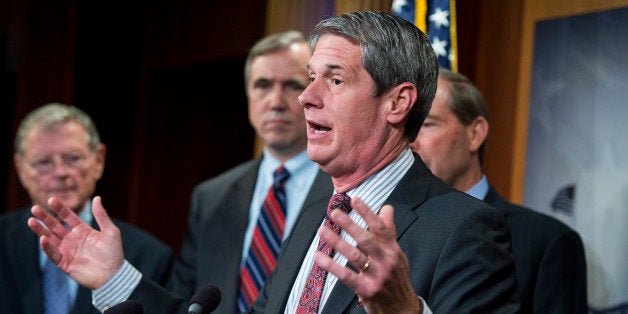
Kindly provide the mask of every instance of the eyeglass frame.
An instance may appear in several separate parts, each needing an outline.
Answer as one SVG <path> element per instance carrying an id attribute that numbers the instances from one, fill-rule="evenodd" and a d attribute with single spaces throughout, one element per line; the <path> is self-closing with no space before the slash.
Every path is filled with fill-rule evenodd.
<path id="1" fill-rule="evenodd" d="M 48 175 L 53 173 L 59 164 L 67 169 L 71 169 L 75 170 L 79 169 L 83 167 L 85 162 L 89 156 L 82 153 L 67 153 L 65 154 L 57 155 L 40 158 L 33 161 L 29 161 L 23 156 L 21 156 L 22 160 L 32 169 L 36 172 L 41 175 Z"/>

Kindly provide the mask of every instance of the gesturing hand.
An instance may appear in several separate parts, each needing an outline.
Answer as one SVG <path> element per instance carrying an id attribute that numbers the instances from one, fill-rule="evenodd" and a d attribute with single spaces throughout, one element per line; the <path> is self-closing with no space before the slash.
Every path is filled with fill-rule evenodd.
<path id="1" fill-rule="evenodd" d="M 409 278 L 409 266 L 407 258 L 396 240 L 396 230 L 393 220 L 394 208 L 389 205 L 383 206 L 379 215 L 375 214 L 364 202 L 357 198 L 352 200 L 352 207 L 364 220 L 368 227 L 367 231 L 352 221 L 348 215 L 339 210 L 333 212 L 331 218 L 338 226 L 356 240 L 357 247 L 352 246 L 331 230 L 324 227 L 319 232 L 321 239 L 330 244 L 335 251 L 345 256 L 348 260 L 359 272 L 355 272 L 337 263 L 331 258 L 324 254 L 316 253 L 316 263 L 337 277 L 357 294 L 368 313 L 422 313 L 422 304 L 412 287 Z"/>
<path id="2" fill-rule="evenodd" d="M 97 196 L 93 198 L 92 207 L 93 215 L 101 230 L 96 230 L 81 220 L 75 213 L 53 197 L 48 200 L 49 210 L 59 218 L 54 217 L 50 212 L 38 205 L 33 206 L 31 211 L 35 218 L 29 218 L 28 227 L 40 237 L 40 245 L 51 261 L 81 285 L 93 290 L 103 285 L 123 264 L 124 256 L 119 229 L 113 224 L 102 205 L 101 198 Z"/>

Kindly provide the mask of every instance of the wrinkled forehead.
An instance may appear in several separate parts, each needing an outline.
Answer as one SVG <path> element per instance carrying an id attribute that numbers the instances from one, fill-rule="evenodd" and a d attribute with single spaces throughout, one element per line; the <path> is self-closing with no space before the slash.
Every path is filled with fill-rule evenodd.
<path id="1" fill-rule="evenodd" d="M 88 150 L 89 148 L 87 133 L 81 124 L 75 121 L 70 121 L 53 125 L 39 125 L 32 128 L 27 132 L 22 144 L 23 145 L 22 149 L 25 154 L 30 151 L 37 150 L 43 147 L 62 149 L 66 149 L 70 148 L 75 149 Z"/>

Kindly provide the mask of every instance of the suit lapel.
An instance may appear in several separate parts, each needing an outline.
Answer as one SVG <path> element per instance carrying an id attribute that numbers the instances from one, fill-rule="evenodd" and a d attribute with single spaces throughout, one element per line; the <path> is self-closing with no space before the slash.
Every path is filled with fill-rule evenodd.
<path id="1" fill-rule="evenodd" d="M 415 161 L 412 166 L 404 176 L 389 197 L 385 203 L 394 206 L 394 222 L 396 227 L 397 237 L 398 241 L 407 228 L 413 224 L 420 215 L 420 210 L 419 206 L 427 200 L 427 198 L 432 177 L 428 169 L 415 153 Z"/>
<path id="2" fill-rule="evenodd" d="M 21 279 L 17 281 L 19 293 L 22 299 L 21 302 L 24 306 L 24 313 L 39 313 L 43 312 L 43 306 L 42 302 L 43 298 L 39 263 L 38 238 L 35 233 L 30 230 L 27 225 L 27 219 L 31 216 L 29 209 L 21 210 L 19 222 L 16 226 L 12 226 L 13 230 L 7 244 L 10 253 L 9 258 L 16 274 L 21 274 Z"/>
<path id="3" fill-rule="evenodd" d="M 204 267 L 211 271 L 196 270 L 203 273 L 197 275 L 198 280 L 197 285 L 208 283 L 214 284 L 221 289 L 223 304 L 236 305 L 240 263 L 242 256 L 243 239 L 248 222 L 249 213 L 254 187 L 257 177 L 260 161 L 256 160 L 240 177 L 236 178 L 231 186 L 226 189 L 225 193 L 221 196 L 221 204 L 218 204 L 215 214 L 222 215 L 218 220 L 214 218 L 210 220 L 221 224 L 221 226 L 211 226 L 204 222 L 201 222 L 203 230 L 199 240 L 199 245 L 206 245 L 210 243 L 217 246 L 198 250 L 205 252 L 221 252 L 228 255 L 219 259 L 208 257 L 198 261 L 198 267 Z M 218 239 L 222 240 L 205 242 L 200 239 Z M 229 210 L 219 210 L 224 208 L 229 208 Z"/>
<path id="4" fill-rule="evenodd" d="M 497 199 L 497 194 L 493 187 L 490 184 L 489 186 L 489 190 L 488 190 L 486 195 L 483 200 L 484 201 L 492 205 L 494 205 Z"/>
<path id="5" fill-rule="evenodd" d="M 308 207 L 314 203 L 317 203 L 322 200 L 326 200 L 328 202 L 332 195 L 333 191 L 333 187 L 330 176 L 325 173 L 319 169 L 317 175 L 303 204 L 302 208 Z"/>

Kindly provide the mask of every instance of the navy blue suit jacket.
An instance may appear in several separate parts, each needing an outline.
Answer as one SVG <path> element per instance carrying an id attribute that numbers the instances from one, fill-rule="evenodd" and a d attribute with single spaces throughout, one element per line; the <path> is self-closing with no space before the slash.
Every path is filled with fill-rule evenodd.
<path id="1" fill-rule="evenodd" d="M 32 216 L 29 208 L 7 212 L 0 217 L 0 313 L 21 314 L 44 314 L 43 302 L 42 277 L 39 264 L 38 237 L 27 225 L 28 218 Z M 113 221 L 120 230 L 122 238 L 124 252 L 127 260 L 147 276 L 158 282 L 165 284 L 173 259 L 173 254 L 171 248 L 150 234 L 124 222 L 114 219 Z M 91 290 L 79 286 L 71 314 L 100 313 L 92 304 Z M 93 227 L 97 227 L 94 221 Z"/>
<path id="2" fill-rule="evenodd" d="M 587 313 L 587 291 L 585 254 L 581 238 L 576 232 L 560 221 L 552 217 L 521 206 L 510 203 L 503 199 L 491 186 L 485 198 L 486 202 L 504 213 L 512 238 L 512 248 L 515 260 L 517 279 L 521 297 L 522 313 Z"/>

